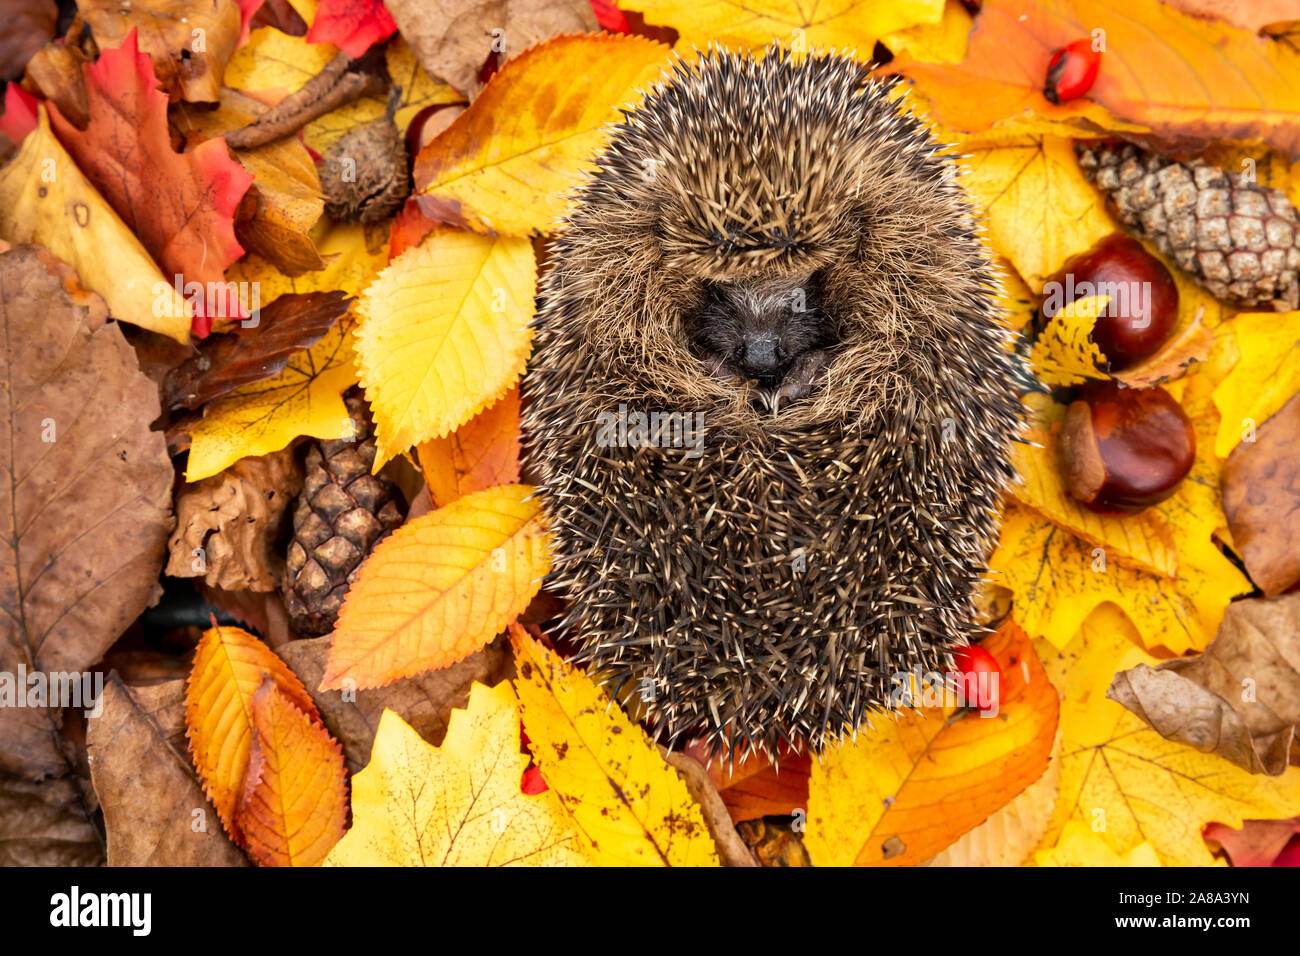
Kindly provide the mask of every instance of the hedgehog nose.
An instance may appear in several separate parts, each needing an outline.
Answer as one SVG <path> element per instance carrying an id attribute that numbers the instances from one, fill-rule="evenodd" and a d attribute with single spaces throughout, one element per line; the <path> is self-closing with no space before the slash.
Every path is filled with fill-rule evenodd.
<path id="1" fill-rule="evenodd" d="M 745 334 L 743 341 L 743 364 L 748 371 L 758 375 L 768 375 L 777 371 L 779 364 L 777 349 L 779 342 L 777 335 L 770 334 Z"/>

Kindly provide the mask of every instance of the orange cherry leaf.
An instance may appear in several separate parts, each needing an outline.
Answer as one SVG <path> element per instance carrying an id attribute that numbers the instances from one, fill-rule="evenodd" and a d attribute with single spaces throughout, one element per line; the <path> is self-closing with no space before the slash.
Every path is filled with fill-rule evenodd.
<path id="1" fill-rule="evenodd" d="M 428 484 L 435 507 L 441 507 L 467 494 L 498 485 L 518 482 L 520 477 L 519 392 L 515 386 L 500 400 L 445 437 L 432 439 L 418 446 L 417 452 L 421 468 Z"/>

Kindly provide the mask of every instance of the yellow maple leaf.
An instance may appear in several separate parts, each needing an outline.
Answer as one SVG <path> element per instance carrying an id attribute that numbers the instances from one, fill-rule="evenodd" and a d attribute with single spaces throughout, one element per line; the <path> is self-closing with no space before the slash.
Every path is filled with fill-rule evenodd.
<path id="1" fill-rule="evenodd" d="M 233 89 L 244 91 L 281 91 L 286 94 L 295 92 L 317 75 L 338 54 L 338 49 L 329 43 L 307 43 L 304 37 L 290 36 L 270 26 L 251 31 L 247 42 L 234 53 L 226 64 L 223 84 Z"/>
<path id="2" fill-rule="evenodd" d="M 894 54 L 906 53 L 919 62 L 959 63 L 966 57 L 969 34 L 973 26 L 973 18 L 959 0 L 946 0 L 940 22 L 936 23 L 924 22 L 881 37 L 880 41 Z"/>
<path id="3" fill-rule="evenodd" d="M 1058 310 L 1046 324 L 1034 345 L 1030 358 L 1041 381 L 1052 386 L 1064 386 L 1081 384 L 1089 379 L 1103 379 L 1109 376 L 1100 368 L 1106 361 L 1103 354 L 1090 337 L 1097 319 L 1109 304 L 1110 296 L 1099 295 L 1076 299 Z"/>
<path id="4" fill-rule="evenodd" d="M 162 273 L 138 239 L 82 173 L 52 133 L 42 105 L 37 128 L 26 136 L 18 153 L 0 171 L 0 238 L 13 244 L 40 243 L 74 268 L 83 287 L 102 295 L 112 316 L 188 344 L 193 310 Z"/>
<path id="5" fill-rule="evenodd" d="M 321 688 L 374 687 L 454 663 L 488 643 L 529 605 L 549 567 L 549 545 L 538 500 L 530 498 L 532 487 L 511 484 L 469 494 L 440 509 L 410 521 L 377 545 L 362 567 L 340 611 Z"/>
<path id="6" fill-rule="evenodd" d="M 356 337 L 360 377 L 375 418 L 378 451 L 374 469 L 414 445 L 445 435 L 503 397 L 523 371 L 531 345 L 536 276 L 533 248 L 527 239 L 483 236 L 441 227 L 396 258 L 365 291 L 357 309 L 362 317 Z"/>
<path id="7" fill-rule="evenodd" d="M 241 387 L 209 403 L 204 418 L 193 427 L 185 479 L 192 482 L 214 475 L 243 457 L 263 455 L 281 449 L 301 434 L 321 439 L 344 438 L 355 430 L 341 396 L 357 379 L 352 360 L 351 321 L 345 316 L 310 349 L 291 355 L 283 371 L 273 377 Z"/>
<path id="8" fill-rule="evenodd" d="M 452 711 L 442 746 L 432 747 L 390 709 L 383 710 L 368 765 L 352 778 L 352 826 L 324 861 L 326 866 L 585 866 L 583 842 L 552 791 L 526 797 L 519 788 L 528 757 L 521 752 L 519 709 L 510 683 L 504 680 L 492 689 L 475 682 L 470 691 L 467 709 Z"/>
<path id="9" fill-rule="evenodd" d="M 678 47 L 688 50 L 693 46 L 704 49 L 711 41 L 730 48 L 762 48 L 775 39 L 797 50 L 847 48 L 868 56 L 877 38 L 921 24 L 939 24 L 943 16 L 944 0 L 896 0 L 887 4 L 865 0 L 826 0 L 811 4 L 787 0 L 624 0 L 619 7 L 643 13 L 647 23 L 672 25 L 680 34 Z"/>
<path id="10" fill-rule="evenodd" d="M 515 624 L 510 629 L 519 674 L 515 682 L 532 753 L 543 777 L 593 846 L 592 863 L 617 866 L 717 866 L 719 858 L 700 810 L 690 796 L 684 781 L 663 759 L 656 747 L 616 704 L 611 703 L 589 677 L 567 665 Z"/>
<path id="11" fill-rule="evenodd" d="M 1161 867 L 1160 859 L 1154 847 L 1148 842 L 1142 842 L 1123 854 L 1117 854 L 1100 834 L 1091 830 L 1078 820 L 1071 820 L 1066 826 L 1059 841 L 1054 847 L 1034 853 L 1034 864 L 1041 867 L 1076 867 L 1091 866 L 1120 867 Z"/>
<path id="12" fill-rule="evenodd" d="M 667 63 L 669 48 L 645 37 L 616 34 L 559 36 L 519 54 L 497 72 L 467 110 L 420 152 L 413 170 L 420 205 L 430 217 L 448 222 L 451 215 L 474 230 L 526 237 L 535 229 L 550 233 L 566 209 L 567 195 L 594 166 L 591 159 L 609 136 L 609 124 L 619 118 L 618 108 L 632 106 Z"/>
<path id="13" fill-rule="evenodd" d="M 1214 861 L 1201 836 L 1202 826 L 1215 820 L 1237 828 L 1247 818 L 1284 818 L 1300 813 L 1300 768 L 1292 767 L 1278 778 L 1253 775 L 1220 758 L 1165 739 L 1137 717 L 1104 695 L 1115 673 L 1142 663 L 1153 666 L 1158 662 L 1135 643 L 1136 633 L 1115 607 L 1103 606 L 1087 618 L 1075 637 L 1061 652 L 1040 641 L 1038 648 L 1049 676 L 1062 695 L 1061 712 L 1062 750 L 1058 804 L 1042 850 L 1052 849 L 1071 820 L 1100 835 L 1113 852 L 1121 856 L 1148 842 L 1165 865 L 1210 865 Z"/>
<path id="14" fill-rule="evenodd" d="M 828 749 L 810 768 L 808 830 L 804 842 L 815 865 L 903 865 L 919 863 L 939 852 L 1014 798 L 1044 773 L 1056 732 L 1058 699 L 1023 631 L 1012 623 L 984 643 L 1003 668 L 997 715 L 980 716 L 973 712 L 953 721 L 954 706 L 876 717 L 874 726 Z"/>
<path id="15" fill-rule="evenodd" d="M 1216 329 L 1216 337 L 1228 335 L 1234 339 L 1239 360 L 1213 393 L 1213 401 L 1222 414 L 1214 447 L 1219 458 L 1226 458 L 1244 437 L 1250 435 L 1270 416 L 1281 408 L 1300 388 L 1300 311 L 1281 314 L 1240 314 Z"/>

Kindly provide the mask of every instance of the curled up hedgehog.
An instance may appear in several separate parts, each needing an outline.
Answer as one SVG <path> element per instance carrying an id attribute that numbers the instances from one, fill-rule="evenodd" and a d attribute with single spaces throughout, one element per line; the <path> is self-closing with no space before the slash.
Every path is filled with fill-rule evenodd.
<path id="1" fill-rule="evenodd" d="M 1012 476 L 1008 450 L 1021 425 L 1015 361 L 996 299 L 999 284 L 950 158 L 864 64 L 838 54 L 794 58 L 774 48 L 760 58 L 714 51 L 681 65 L 616 127 L 595 171 L 580 188 L 539 293 L 535 348 L 524 384 L 526 451 L 555 534 L 554 583 L 570 602 L 559 628 L 613 693 L 631 695 L 665 743 L 703 736 L 712 751 L 730 758 L 784 747 L 820 749 L 889 706 L 901 672 L 948 670 L 950 649 L 979 635 L 971 602 L 995 536 L 1000 494 Z"/>

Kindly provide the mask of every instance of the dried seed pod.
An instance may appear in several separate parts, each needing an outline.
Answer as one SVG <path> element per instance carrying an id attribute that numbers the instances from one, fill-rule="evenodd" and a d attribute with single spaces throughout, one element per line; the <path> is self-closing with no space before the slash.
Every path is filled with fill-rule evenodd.
<path id="1" fill-rule="evenodd" d="M 409 172 L 405 142 L 394 121 L 394 116 L 401 99 L 401 87 L 394 87 L 390 94 L 385 115 L 346 133 L 327 150 L 320 172 L 320 180 L 325 196 L 325 212 L 333 219 L 352 222 L 374 223 L 396 213 L 410 192 Z"/>

